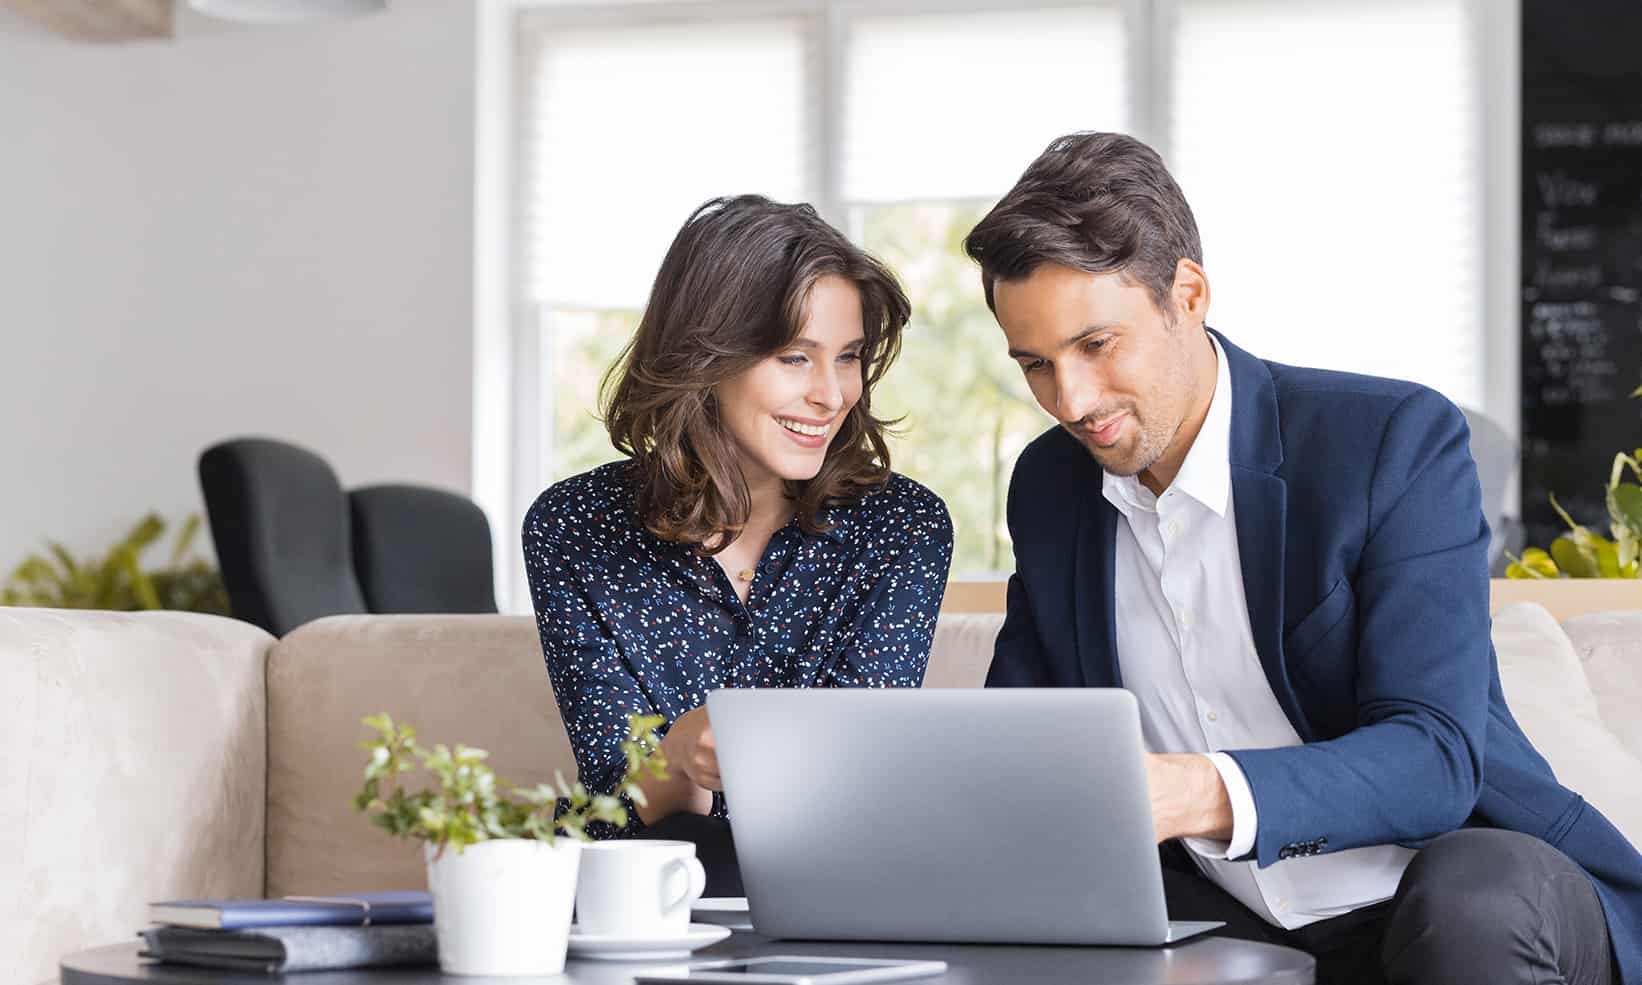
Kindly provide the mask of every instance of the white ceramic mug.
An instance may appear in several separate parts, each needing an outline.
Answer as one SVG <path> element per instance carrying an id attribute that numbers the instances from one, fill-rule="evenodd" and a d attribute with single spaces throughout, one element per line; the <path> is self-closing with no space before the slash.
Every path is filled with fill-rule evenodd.
<path id="1" fill-rule="evenodd" d="M 689 930 L 691 905 L 705 890 L 705 871 L 695 856 L 695 844 L 683 841 L 625 839 L 584 844 L 576 898 L 577 931 L 588 935 L 651 939 L 683 937 Z"/>

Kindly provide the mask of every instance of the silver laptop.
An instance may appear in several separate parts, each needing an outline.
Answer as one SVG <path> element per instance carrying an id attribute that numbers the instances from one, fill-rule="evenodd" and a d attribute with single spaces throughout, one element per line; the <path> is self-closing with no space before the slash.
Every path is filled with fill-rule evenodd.
<path id="1" fill-rule="evenodd" d="M 1160 946 L 1215 928 L 1218 922 L 1169 922 L 1147 794 L 1137 704 L 1127 690 L 1071 689 L 724 689 L 709 694 L 708 706 L 752 922 L 760 934 L 791 938 Z"/>

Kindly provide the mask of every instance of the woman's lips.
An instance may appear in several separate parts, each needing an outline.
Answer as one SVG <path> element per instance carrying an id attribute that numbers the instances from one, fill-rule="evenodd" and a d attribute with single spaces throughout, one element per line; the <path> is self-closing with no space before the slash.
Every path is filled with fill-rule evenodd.
<path id="1" fill-rule="evenodd" d="M 830 428 L 826 425 L 816 422 L 777 418 L 777 423 L 789 439 L 803 448 L 813 449 L 825 447 L 829 440 Z M 823 429 L 821 434 L 805 434 L 795 430 L 787 425 L 784 420 L 803 426 L 810 430 Z"/>

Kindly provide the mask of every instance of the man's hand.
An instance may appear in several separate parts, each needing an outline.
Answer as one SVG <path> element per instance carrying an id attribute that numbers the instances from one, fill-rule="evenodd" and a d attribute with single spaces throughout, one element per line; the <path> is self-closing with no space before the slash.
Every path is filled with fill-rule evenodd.
<path id="1" fill-rule="evenodd" d="M 1144 757 L 1156 839 L 1159 843 L 1175 837 L 1199 837 L 1228 842 L 1233 834 L 1233 816 L 1228 794 L 1218 771 L 1208 757 L 1196 754 L 1148 754 Z"/>
<path id="2" fill-rule="evenodd" d="M 716 746 L 708 716 L 707 707 L 703 705 L 678 717 L 660 744 L 660 750 L 670 768 L 680 772 L 697 786 L 709 791 L 719 791 L 723 789 L 716 756 Z"/>

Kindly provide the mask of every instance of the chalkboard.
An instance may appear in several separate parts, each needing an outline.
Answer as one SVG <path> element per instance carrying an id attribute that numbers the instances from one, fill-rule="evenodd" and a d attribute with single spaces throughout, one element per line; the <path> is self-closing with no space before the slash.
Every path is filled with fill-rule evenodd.
<path id="1" fill-rule="evenodd" d="M 1523 0 L 1522 67 L 1522 275 L 1521 360 L 1522 507 L 1530 545 L 1546 546 L 1565 527 L 1547 501 L 1552 491 L 1576 521 L 1608 534 L 1604 488 L 1615 451 L 1642 448 L 1642 401 L 1628 396 L 1642 381 L 1642 4 L 1634 0 Z"/>

